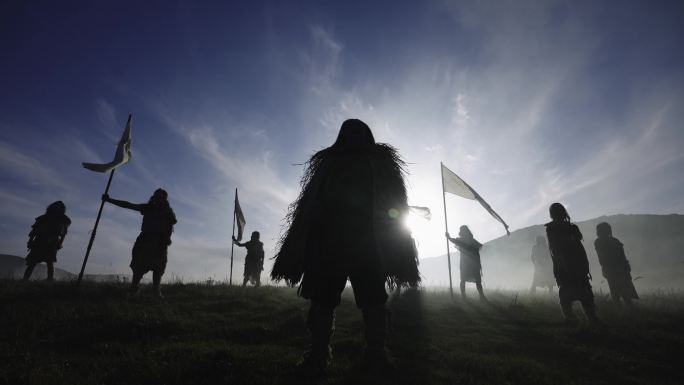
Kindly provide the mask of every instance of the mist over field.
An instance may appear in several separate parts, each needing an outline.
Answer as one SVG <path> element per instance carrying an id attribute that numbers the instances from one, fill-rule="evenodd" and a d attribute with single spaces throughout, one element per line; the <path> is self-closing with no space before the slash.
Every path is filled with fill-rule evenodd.
<path id="1" fill-rule="evenodd" d="M 605 216 L 583 221 L 576 222 L 584 237 L 583 243 L 588 255 L 593 289 L 608 294 L 608 286 L 601 274 L 601 270 L 593 243 L 596 238 L 596 225 L 601 222 L 609 222 L 613 229 L 613 235 L 624 244 L 625 252 L 632 268 L 632 274 L 637 290 L 680 290 L 684 289 L 684 245 L 684 215 L 638 215 L 634 214 Z M 532 248 L 538 235 L 546 236 L 544 225 L 536 225 L 511 232 L 511 236 L 503 236 L 486 243 L 481 250 L 484 286 L 492 289 L 496 288 L 521 290 L 529 288 L 532 281 L 533 267 L 530 257 Z M 426 286 L 448 286 L 447 264 L 446 255 L 421 260 L 420 268 Z M 458 252 L 451 251 L 452 267 L 455 285 L 458 281 Z"/>

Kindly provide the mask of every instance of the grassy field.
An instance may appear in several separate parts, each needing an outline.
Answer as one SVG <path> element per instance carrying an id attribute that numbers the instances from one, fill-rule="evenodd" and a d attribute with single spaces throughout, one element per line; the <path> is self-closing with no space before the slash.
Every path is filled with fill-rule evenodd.
<path id="1" fill-rule="evenodd" d="M 125 300 L 126 289 L 123 285 L 86 283 L 78 292 L 70 283 L 53 283 L 0 281 L 0 384 L 305 384 L 292 370 L 307 342 L 304 316 L 308 303 L 297 297 L 295 289 L 270 287 L 244 288 L 219 285 L 177 284 L 165 286 L 165 300 L 154 299 L 147 287 L 135 301 Z M 606 328 L 568 327 L 561 323 L 555 297 L 545 295 L 531 296 L 502 291 L 489 292 L 490 302 L 451 300 L 447 293 L 424 290 L 393 295 L 390 301 L 392 330 L 389 346 L 398 366 L 396 372 L 380 380 L 357 369 L 363 346 L 363 322 L 348 291 L 337 313 L 337 328 L 333 343 L 335 359 L 329 377 L 317 383 L 469 384 L 682 384 L 681 359 L 684 349 L 684 297 L 670 293 L 646 294 L 635 312 L 626 312 L 599 296 L 596 302 Z"/>

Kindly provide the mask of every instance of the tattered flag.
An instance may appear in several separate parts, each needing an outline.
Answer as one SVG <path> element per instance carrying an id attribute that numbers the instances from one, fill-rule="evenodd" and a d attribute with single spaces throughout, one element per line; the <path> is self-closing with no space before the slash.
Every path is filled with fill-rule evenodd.
<path id="1" fill-rule="evenodd" d="M 489 213 L 505 227 L 507 234 L 510 234 L 508 226 L 505 222 L 491 207 L 480 195 L 461 178 L 442 164 L 442 174 L 444 191 L 464 198 L 478 201 Z"/>
<path id="2" fill-rule="evenodd" d="M 237 192 L 237 190 L 236 189 L 235 206 L 235 216 L 238 229 L 238 234 L 236 238 L 238 242 L 239 241 L 243 239 L 242 238 L 246 222 L 245 218 L 239 203 Z"/>
<path id="3" fill-rule="evenodd" d="M 82 163 L 83 167 L 92 171 L 104 173 L 108 172 L 126 163 L 130 160 L 131 156 L 131 115 L 129 114 L 127 122 L 124 131 L 118 144 L 114 158 L 111 162 L 104 164 L 86 163 Z"/>

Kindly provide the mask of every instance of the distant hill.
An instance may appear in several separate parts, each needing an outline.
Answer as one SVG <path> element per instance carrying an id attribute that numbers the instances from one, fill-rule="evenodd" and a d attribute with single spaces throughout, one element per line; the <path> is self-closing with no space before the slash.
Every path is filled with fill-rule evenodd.
<path id="1" fill-rule="evenodd" d="M 593 243 L 596 238 L 595 229 L 597 224 L 604 221 L 612 224 L 614 236 L 623 241 L 627 257 L 631 263 L 633 278 L 641 277 L 634 282 L 638 289 L 648 289 L 669 288 L 684 289 L 684 215 L 672 214 L 670 215 L 622 215 L 604 216 L 585 221 L 576 222 L 584 236 L 584 245 L 590 261 L 590 270 L 594 278 L 592 285 L 597 290 L 607 290 L 607 286 L 603 279 Z M 482 249 L 483 273 L 485 287 L 527 289 L 531 283 L 533 268 L 530 259 L 531 250 L 537 236 L 546 234 L 544 225 L 536 225 L 511 232 L 511 236 L 504 236 L 486 243 Z M 448 279 L 446 255 L 421 260 L 420 270 L 426 285 L 448 286 Z M 454 278 L 454 286 L 458 284 L 459 271 L 458 267 L 459 253 L 452 250 L 452 274 Z"/>
<path id="2" fill-rule="evenodd" d="M 21 279 L 23 275 L 26 266 L 24 258 L 12 255 L 0 254 L 0 278 L 11 279 Z M 84 274 L 84 280 L 100 282 L 125 282 L 130 279 L 130 274 Z M 57 267 L 55 267 L 55 274 L 54 278 L 57 280 L 72 280 L 77 279 L 78 275 Z M 46 264 L 42 263 L 36 266 L 31 277 L 32 280 L 41 280 L 47 278 L 47 271 Z"/>

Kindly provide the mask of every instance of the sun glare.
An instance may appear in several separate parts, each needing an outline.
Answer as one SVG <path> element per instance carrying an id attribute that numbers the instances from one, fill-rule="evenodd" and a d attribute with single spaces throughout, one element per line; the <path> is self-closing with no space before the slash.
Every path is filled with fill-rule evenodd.
<path id="1" fill-rule="evenodd" d="M 417 234 L 422 232 L 426 230 L 427 225 L 429 222 L 426 218 L 410 210 L 408 214 L 404 220 L 404 225 L 410 230 L 412 234 Z"/>

